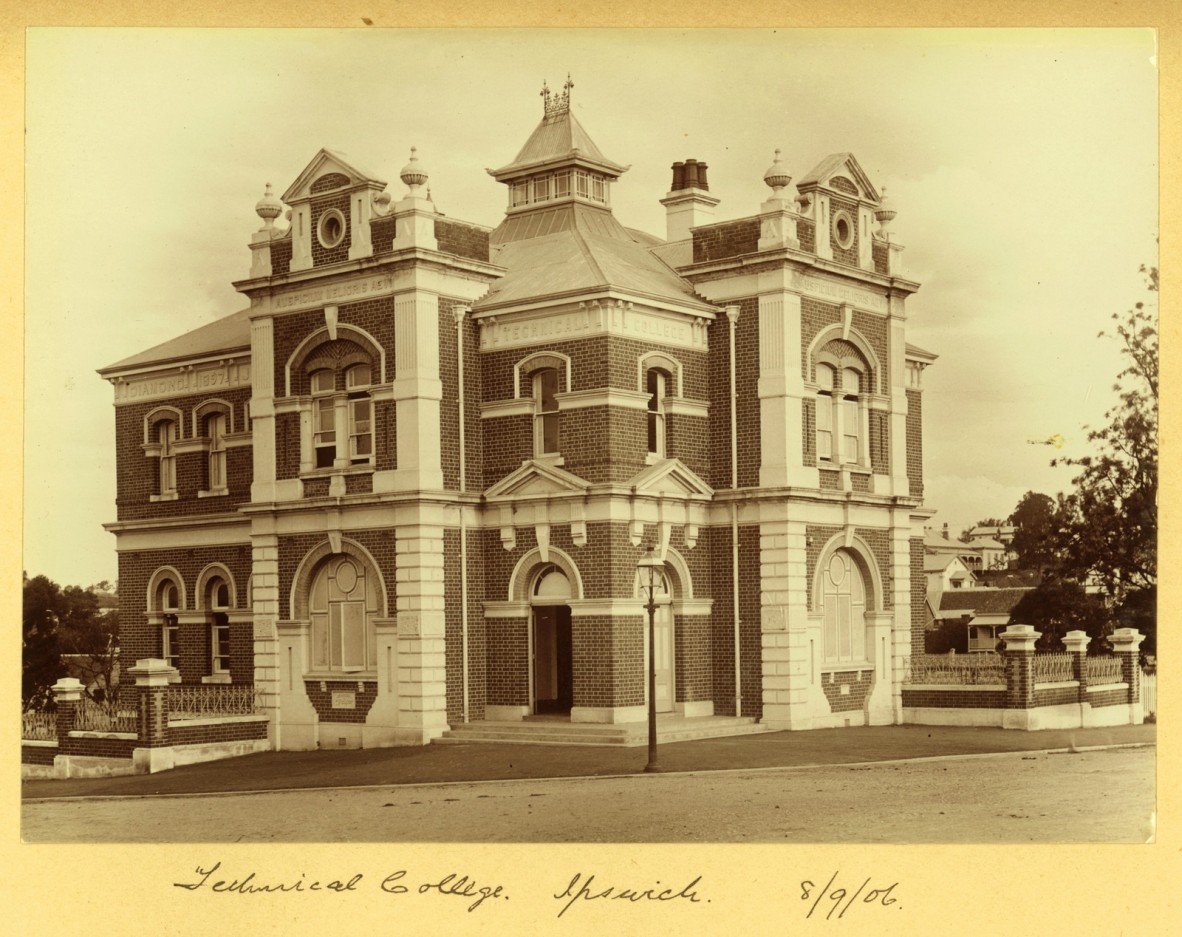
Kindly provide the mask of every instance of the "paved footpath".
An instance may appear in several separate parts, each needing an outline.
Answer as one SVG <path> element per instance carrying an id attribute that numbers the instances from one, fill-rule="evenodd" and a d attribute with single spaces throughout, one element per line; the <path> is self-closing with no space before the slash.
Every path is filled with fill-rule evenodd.
<path id="1" fill-rule="evenodd" d="M 295 790 L 236 794 L 26 801 L 22 811 L 22 835 L 26 842 L 317 843 L 365 842 L 508 843 L 921 843 L 1144 842 L 1153 839 L 1155 747 L 1146 745 L 1074 752 L 1020 752 L 857 765 L 752 769 L 676 774 Z"/>

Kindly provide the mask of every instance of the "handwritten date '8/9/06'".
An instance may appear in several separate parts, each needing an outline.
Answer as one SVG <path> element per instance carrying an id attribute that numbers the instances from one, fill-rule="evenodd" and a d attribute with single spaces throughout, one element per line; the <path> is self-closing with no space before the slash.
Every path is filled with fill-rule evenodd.
<path id="1" fill-rule="evenodd" d="M 867 877 L 852 893 L 846 886 L 836 885 L 839 873 L 835 872 L 821 889 L 812 880 L 803 880 L 800 884 L 802 901 L 812 901 L 805 919 L 811 918 L 815 912 L 824 914 L 826 921 L 835 916 L 840 920 L 855 902 L 864 905 L 902 909 L 893 893 L 898 885 L 897 881 L 885 887 L 870 887 L 871 878 Z"/>

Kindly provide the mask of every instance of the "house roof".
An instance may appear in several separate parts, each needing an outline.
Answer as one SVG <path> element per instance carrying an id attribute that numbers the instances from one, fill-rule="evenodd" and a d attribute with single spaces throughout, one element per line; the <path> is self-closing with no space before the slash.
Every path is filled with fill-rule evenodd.
<path id="1" fill-rule="evenodd" d="M 504 166 L 487 171 L 500 181 L 553 163 L 577 160 L 597 167 L 616 177 L 629 168 L 606 158 L 570 110 L 566 108 L 554 113 L 545 115 L 512 161 Z"/>
<path id="2" fill-rule="evenodd" d="M 172 339 L 100 369 L 98 373 L 104 375 L 127 369 L 223 352 L 250 351 L 250 335 L 249 308 L 244 308 L 227 316 L 192 330 Z"/>
<path id="3" fill-rule="evenodd" d="M 616 220 L 609 210 L 578 203 L 567 203 L 509 216 L 490 234 L 491 262 L 506 268 L 506 274 L 491 284 L 487 295 L 472 305 L 475 310 L 559 294 L 613 288 L 643 296 L 711 309 L 694 293 L 693 289 Z"/>
<path id="4" fill-rule="evenodd" d="M 974 589 L 949 590 L 942 594 L 940 604 L 940 612 L 961 612 L 968 615 L 992 615 L 1009 614 L 1021 598 L 1029 592 L 1031 588 L 982 588 Z"/>
<path id="5" fill-rule="evenodd" d="M 967 546 L 974 548 L 983 548 L 1001 550 L 1006 550 L 1005 545 L 995 539 L 988 537 L 974 537 Z"/>
<path id="6" fill-rule="evenodd" d="M 956 554 L 950 553 L 932 553 L 925 554 L 924 563 L 924 572 L 942 572 L 950 565 L 955 562 L 959 562 L 959 558 Z"/>

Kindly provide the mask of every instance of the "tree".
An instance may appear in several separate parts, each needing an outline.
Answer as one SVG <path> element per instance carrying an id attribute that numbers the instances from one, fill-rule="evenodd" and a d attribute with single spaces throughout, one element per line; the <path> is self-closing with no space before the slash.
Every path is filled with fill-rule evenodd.
<path id="1" fill-rule="evenodd" d="M 42 574 L 30 579 L 25 576 L 23 596 L 23 654 L 22 697 L 24 708 L 45 708 L 50 702 L 49 688 L 68 671 L 62 655 L 69 654 L 72 668 L 93 698 L 114 702 L 117 692 L 114 670 L 117 662 L 118 634 L 118 614 L 114 609 L 104 608 L 102 596 L 106 591 L 94 586 L 84 589 L 76 586 L 60 587 Z"/>
<path id="2" fill-rule="evenodd" d="M 59 623 L 63 609 L 63 601 L 60 588 L 45 576 L 39 575 L 30 580 L 25 574 L 23 583 L 22 644 L 22 709 L 45 709 L 51 701 L 49 689 L 62 673 L 58 634 Z"/>
<path id="3" fill-rule="evenodd" d="M 1088 649 L 1096 652 L 1102 648 L 1101 640 L 1108 632 L 1109 613 L 1101 597 L 1089 593 L 1077 582 L 1052 575 L 1024 595 L 1012 608 L 1010 622 L 1033 625 L 1041 635 L 1037 643 L 1037 650 L 1062 650 L 1062 637 L 1069 631 L 1083 629 L 1093 640 Z"/>
<path id="4" fill-rule="evenodd" d="M 1125 363 L 1113 386 L 1119 401 L 1105 413 L 1106 424 L 1087 433 L 1097 450 L 1095 455 L 1054 460 L 1081 470 L 1074 480 L 1074 491 L 1062 498 L 1056 510 L 1057 543 L 1064 575 L 1101 587 L 1115 607 L 1126 604 L 1133 594 L 1157 587 L 1158 387 L 1158 341 L 1156 302 L 1138 302 L 1125 314 L 1113 314 L 1114 332 L 1099 335 L 1118 338 Z M 1158 291 L 1158 269 L 1142 267 L 1151 297 Z"/>
<path id="5" fill-rule="evenodd" d="M 1055 545 L 1055 520 L 1056 500 L 1047 495 L 1028 491 L 1020 500 L 1008 519 L 1008 523 L 1016 528 L 1009 548 L 1017 554 L 1017 568 L 1043 570 L 1056 565 L 1057 559 Z"/>

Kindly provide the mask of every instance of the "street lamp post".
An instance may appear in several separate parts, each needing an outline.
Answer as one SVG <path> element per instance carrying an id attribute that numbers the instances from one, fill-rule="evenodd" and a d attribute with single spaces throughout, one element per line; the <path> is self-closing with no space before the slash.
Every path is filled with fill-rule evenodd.
<path id="1" fill-rule="evenodd" d="M 649 773 L 661 771 L 657 757 L 656 701 L 655 697 L 656 679 L 655 644 L 655 590 L 662 583 L 664 563 L 653 555 L 652 547 L 649 547 L 644 555 L 638 562 L 641 587 L 647 591 L 648 635 L 649 666 L 648 681 L 648 761 L 644 770 Z"/>

